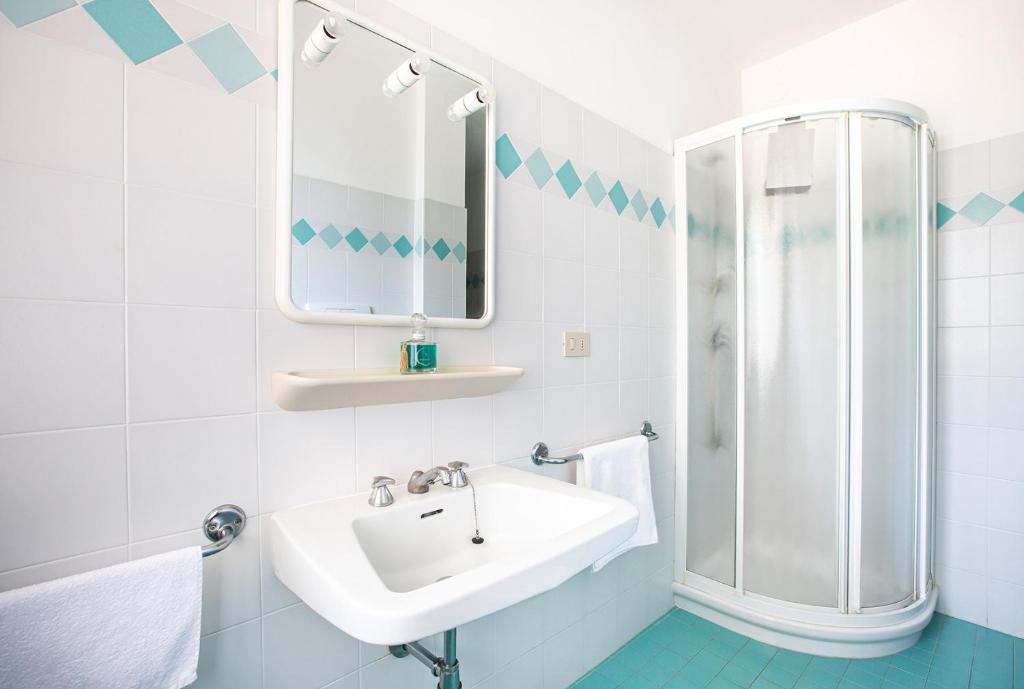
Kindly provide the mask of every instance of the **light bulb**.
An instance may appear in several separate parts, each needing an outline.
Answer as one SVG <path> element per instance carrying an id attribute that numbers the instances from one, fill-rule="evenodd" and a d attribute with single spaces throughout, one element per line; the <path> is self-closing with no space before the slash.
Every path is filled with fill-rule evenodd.
<path id="1" fill-rule="evenodd" d="M 301 52 L 301 59 L 306 66 L 312 68 L 317 66 L 324 61 L 340 41 L 345 29 L 346 18 L 339 12 L 329 12 L 316 26 L 306 41 Z"/>
<path id="2" fill-rule="evenodd" d="M 489 86 L 482 86 L 472 90 L 451 104 L 447 110 L 448 119 L 453 122 L 457 122 L 463 120 L 471 114 L 494 102 L 495 98 L 495 93 L 493 87 Z"/>
<path id="3" fill-rule="evenodd" d="M 404 92 L 423 77 L 430 70 L 432 62 L 428 56 L 421 54 L 415 54 L 404 62 L 385 79 L 382 85 L 382 91 L 386 96 L 394 97 Z"/>

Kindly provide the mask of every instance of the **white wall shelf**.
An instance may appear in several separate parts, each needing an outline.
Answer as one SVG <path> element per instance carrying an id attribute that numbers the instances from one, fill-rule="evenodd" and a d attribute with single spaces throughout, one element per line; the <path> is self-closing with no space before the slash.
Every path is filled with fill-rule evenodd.
<path id="1" fill-rule="evenodd" d="M 500 366 L 458 366 L 438 369 L 436 373 L 403 375 L 395 368 L 281 371 L 272 374 L 272 396 L 277 406 L 289 411 L 301 411 L 470 397 L 488 395 L 499 391 L 523 375 L 523 368 Z"/>

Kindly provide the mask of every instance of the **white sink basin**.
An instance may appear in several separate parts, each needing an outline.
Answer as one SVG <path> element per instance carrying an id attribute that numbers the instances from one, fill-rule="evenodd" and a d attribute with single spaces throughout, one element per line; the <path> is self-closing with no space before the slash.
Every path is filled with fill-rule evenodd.
<path id="1" fill-rule="evenodd" d="M 477 619 L 557 586 L 629 537 L 635 529 L 638 511 L 626 501 L 555 480 L 507 467 L 491 466 L 470 471 L 476 490 L 482 544 L 471 543 L 474 532 L 472 495 L 470 487 L 454 490 L 436 483 L 427 494 L 413 495 L 394 485 L 395 504 L 384 508 L 369 507 L 366 495 L 357 495 L 275 513 L 271 520 L 274 573 L 312 609 L 353 637 L 372 644 L 395 645 L 417 640 Z"/>

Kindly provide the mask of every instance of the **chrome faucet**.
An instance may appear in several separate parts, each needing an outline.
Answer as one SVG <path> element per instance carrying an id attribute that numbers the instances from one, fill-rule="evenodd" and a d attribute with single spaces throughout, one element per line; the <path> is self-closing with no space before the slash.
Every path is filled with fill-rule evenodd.
<path id="1" fill-rule="evenodd" d="M 454 488 L 461 488 L 468 485 L 468 478 L 464 470 L 469 464 L 459 461 L 452 461 L 445 467 L 438 466 L 424 472 L 419 470 L 413 472 L 407 485 L 408 492 L 412 494 L 420 494 L 428 492 L 430 486 L 438 481 L 447 486 Z"/>

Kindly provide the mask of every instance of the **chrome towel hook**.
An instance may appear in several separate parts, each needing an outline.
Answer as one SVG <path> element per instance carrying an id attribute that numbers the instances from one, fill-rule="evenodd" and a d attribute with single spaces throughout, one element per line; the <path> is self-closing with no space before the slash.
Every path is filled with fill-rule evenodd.
<path id="1" fill-rule="evenodd" d="M 244 529 L 247 518 L 246 514 L 242 508 L 236 505 L 224 504 L 211 511 L 203 521 L 203 532 L 212 543 L 202 548 L 201 553 L 203 558 L 220 552 L 227 548 Z"/>

